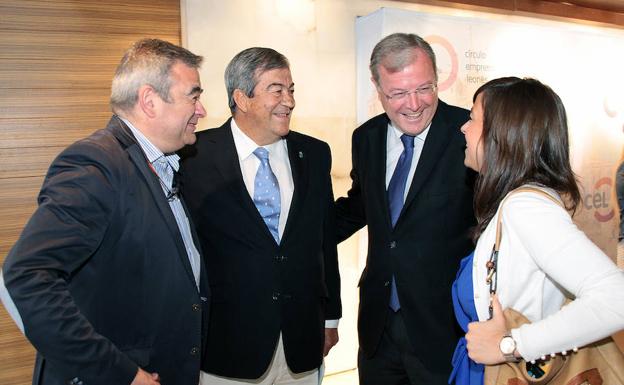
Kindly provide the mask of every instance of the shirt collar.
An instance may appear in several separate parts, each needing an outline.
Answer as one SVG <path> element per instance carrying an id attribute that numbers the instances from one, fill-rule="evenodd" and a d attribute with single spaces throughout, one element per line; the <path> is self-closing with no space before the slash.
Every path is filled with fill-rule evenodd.
<path id="1" fill-rule="evenodd" d="M 388 125 L 391 132 L 389 135 L 393 138 L 393 142 L 399 143 L 401 142 L 400 138 L 404 133 L 390 121 Z M 431 122 L 421 133 L 415 136 L 415 138 L 422 142 L 424 142 L 427 136 L 431 126 Z"/>
<path id="2" fill-rule="evenodd" d="M 175 153 L 166 155 L 160 150 L 138 129 L 129 121 L 121 116 L 120 118 L 130 129 L 150 164 L 160 161 L 164 161 L 169 163 L 176 173 L 179 168 L 179 156 Z"/>
<path id="3" fill-rule="evenodd" d="M 262 146 L 257 144 L 239 128 L 233 117 L 231 120 L 231 129 L 237 152 L 239 159 L 241 162 L 251 156 L 258 147 L 263 147 L 267 149 L 272 157 L 283 158 L 287 151 L 281 151 L 286 149 L 285 143 L 285 139 L 278 140 L 277 142 Z"/>

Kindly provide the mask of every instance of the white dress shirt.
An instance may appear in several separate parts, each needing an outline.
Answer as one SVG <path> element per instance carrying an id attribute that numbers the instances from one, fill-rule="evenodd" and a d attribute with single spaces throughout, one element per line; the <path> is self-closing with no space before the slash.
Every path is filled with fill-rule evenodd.
<path id="1" fill-rule="evenodd" d="M 386 189 L 387 189 L 401 154 L 405 148 L 400 138 L 404 133 L 389 122 L 387 131 L 386 160 Z M 421 155 L 425 140 L 431 125 L 431 123 L 425 130 L 415 137 L 413 155 L 409 173 L 406 182 L 406 186 L 403 199 L 405 201 L 420 157 Z"/>
<path id="2" fill-rule="evenodd" d="M 278 226 L 279 235 L 281 240 L 285 227 L 288 216 L 294 190 L 294 186 L 288 154 L 287 141 L 283 139 L 268 145 L 262 146 L 269 151 L 269 164 L 279 184 L 280 196 L 280 214 Z M 245 186 L 251 198 L 253 199 L 255 184 L 255 176 L 260 165 L 260 161 L 253 153 L 259 146 L 238 127 L 234 119 L 231 119 L 231 127 L 235 145 Z"/>

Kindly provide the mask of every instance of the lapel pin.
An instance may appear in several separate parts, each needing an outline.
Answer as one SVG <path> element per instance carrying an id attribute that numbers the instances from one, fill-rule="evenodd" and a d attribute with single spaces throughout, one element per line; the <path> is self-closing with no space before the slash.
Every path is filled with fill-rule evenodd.
<path id="1" fill-rule="evenodd" d="M 298 154 L 299 158 L 302 159 L 303 159 L 304 155 L 302 151 L 299 151 Z"/>

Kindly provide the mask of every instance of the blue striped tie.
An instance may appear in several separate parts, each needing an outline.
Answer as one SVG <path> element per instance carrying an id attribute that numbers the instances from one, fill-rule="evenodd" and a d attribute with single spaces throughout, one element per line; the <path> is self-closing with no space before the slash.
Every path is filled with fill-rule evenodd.
<path id="1" fill-rule="evenodd" d="M 400 156 L 393 174 L 389 183 L 387 192 L 392 226 L 394 227 L 398 219 L 404 204 L 404 195 L 408 176 L 413 156 L 414 137 L 403 134 L 400 138 L 403 144 L 404 149 Z M 390 306 L 393 311 L 398 311 L 400 307 L 395 277 L 393 274 L 391 285 Z"/>

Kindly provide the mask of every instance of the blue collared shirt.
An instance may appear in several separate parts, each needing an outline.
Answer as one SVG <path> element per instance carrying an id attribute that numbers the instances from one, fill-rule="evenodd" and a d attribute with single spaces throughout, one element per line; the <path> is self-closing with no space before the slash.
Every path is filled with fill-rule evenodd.
<path id="1" fill-rule="evenodd" d="M 152 168 L 161 181 L 161 186 L 165 195 L 169 194 L 173 188 L 173 182 L 174 172 L 177 172 L 179 168 L 179 156 L 176 154 L 165 154 L 160 150 L 144 135 L 127 120 L 120 117 L 131 130 Z M 174 215 L 186 249 L 197 287 L 199 287 L 200 273 L 200 255 L 194 243 L 188 218 L 178 195 L 175 195 L 169 202 L 170 207 Z"/>

